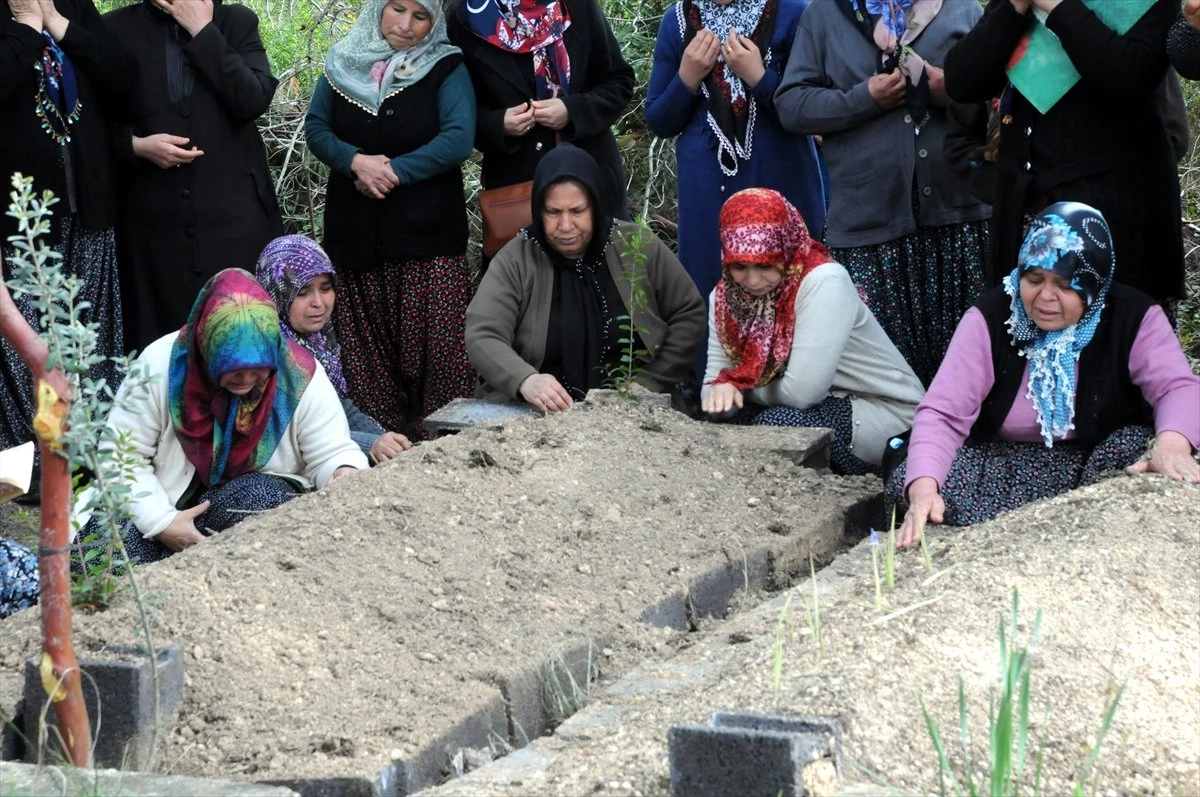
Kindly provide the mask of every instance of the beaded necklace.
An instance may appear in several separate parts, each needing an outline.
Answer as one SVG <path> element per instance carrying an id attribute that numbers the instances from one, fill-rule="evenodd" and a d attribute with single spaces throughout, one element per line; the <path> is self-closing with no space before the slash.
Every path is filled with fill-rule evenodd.
<path id="1" fill-rule="evenodd" d="M 69 58 L 47 32 L 42 32 L 47 44 L 39 61 L 35 66 L 39 73 L 38 91 L 35 97 L 35 112 L 41 123 L 41 127 L 61 148 L 71 141 L 71 125 L 79 120 L 82 104 L 79 100 L 74 69 Z"/>

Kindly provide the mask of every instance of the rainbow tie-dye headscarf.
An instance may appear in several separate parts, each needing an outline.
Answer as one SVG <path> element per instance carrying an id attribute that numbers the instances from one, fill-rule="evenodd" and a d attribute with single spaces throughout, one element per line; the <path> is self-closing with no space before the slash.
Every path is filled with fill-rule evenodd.
<path id="1" fill-rule="evenodd" d="M 199 293 L 187 322 L 173 345 L 168 375 L 170 419 L 185 454 L 205 484 L 211 486 L 266 466 L 291 420 L 316 367 L 312 354 L 297 344 L 283 339 L 279 331 L 279 318 L 271 299 L 251 275 L 239 269 L 227 269 L 214 276 Z M 268 380 L 245 396 L 237 397 L 219 386 L 220 376 L 244 368 L 270 368 Z"/>

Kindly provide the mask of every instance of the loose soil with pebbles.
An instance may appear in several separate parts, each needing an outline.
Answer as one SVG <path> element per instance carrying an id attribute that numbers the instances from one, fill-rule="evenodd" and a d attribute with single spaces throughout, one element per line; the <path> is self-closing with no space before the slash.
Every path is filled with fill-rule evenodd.
<path id="1" fill-rule="evenodd" d="M 935 758 L 921 715 L 922 698 L 955 748 L 959 679 L 968 693 L 977 766 L 983 760 L 987 695 L 997 684 L 999 620 L 1009 614 L 1013 586 L 1020 588 L 1022 641 L 1040 608 L 1044 617 L 1033 663 L 1035 742 L 1045 752 L 1045 793 L 1060 793 L 1085 756 L 1115 688 L 1125 686 L 1099 765 L 1100 793 L 1200 794 L 1200 489 L 1155 477 L 1119 477 L 970 529 L 933 531 L 933 578 L 915 552 L 898 556 L 896 583 L 878 610 L 867 543 L 845 549 L 816 575 L 825 646 L 820 656 L 800 607 L 812 594 L 806 579 L 777 594 L 737 595 L 728 620 L 702 619 L 692 631 L 652 628 L 639 620 L 644 609 L 714 562 L 744 562 L 748 551 L 784 540 L 880 490 L 876 479 L 836 477 L 800 466 L 788 452 L 803 448 L 802 434 L 698 423 L 657 404 L 587 403 L 559 416 L 486 425 L 418 447 L 396 461 L 264 514 L 140 574 L 153 604 L 156 642 L 182 646 L 187 672 L 183 707 L 161 741 L 157 767 L 181 774 L 253 780 L 373 775 L 394 756 L 412 755 L 452 717 L 492 698 L 496 671 L 527 666 L 591 638 L 601 673 L 588 707 L 530 748 L 546 765 L 516 776 L 499 761 L 438 788 L 439 794 L 664 794 L 669 791 L 666 732 L 675 723 L 704 723 L 715 709 L 838 716 L 845 726 L 847 781 L 861 793 L 937 790 Z M 140 643 L 136 607 L 125 597 L 107 613 L 76 616 L 76 644 L 82 657 Z M 0 708 L 9 713 L 20 694 L 22 661 L 38 649 L 36 610 L 0 622 Z"/>

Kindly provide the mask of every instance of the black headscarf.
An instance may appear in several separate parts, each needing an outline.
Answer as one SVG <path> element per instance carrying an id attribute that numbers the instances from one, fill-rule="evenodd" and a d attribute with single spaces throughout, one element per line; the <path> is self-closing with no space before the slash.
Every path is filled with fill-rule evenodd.
<path id="1" fill-rule="evenodd" d="M 546 350 L 542 371 L 554 375 L 576 400 L 583 398 L 588 390 L 603 386 L 608 377 L 608 369 L 615 363 L 621 335 L 619 318 L 628 313 L 605 258 L 605 249 L 610 245 L 614 221 L 603 201 L 599 168 L 590 154 L 570 144 L 560 144 L 540 160 L 534 174 L 532 196 L 532 221 L 525 234 L 544 251 L 554 268 L 554 283 L 547 335 Z M 582 257 L 576 261 L 565 257 L 550 245 L 543 225 L 542 210 L 546 193 L 553 185 L 571 180 L 583 186 L 590 199 L 592 219 L 592 238 Z"/>

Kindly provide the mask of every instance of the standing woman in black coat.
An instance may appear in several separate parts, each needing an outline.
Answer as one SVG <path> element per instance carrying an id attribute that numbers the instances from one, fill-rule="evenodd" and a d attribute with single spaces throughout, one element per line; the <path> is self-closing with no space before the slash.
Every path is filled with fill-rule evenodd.
<path id="1" fill-rule="evenodd" d="M 17 171 L 34 179 L 34 191 L 50 190 L 56 195 L 50 238 L 44 242 L 62 255 L 62 269 L 84 283 L 78 300 L 90 303 L 81 320 L 99 324 L 96 353 L 106 358 L 122 355 L 122 318 L 112 211 L 112 181 L 106 112 L 113 94 L 122 90 L 130 78 L 131 62 L 111 36 L 91 0 L 8 0 L 0 19 L 0 178 L 5 199 L 0 214 L 0 253 L 5 281 L 12 276 L 8 258 L 14 253 L 6 239 L 17 232 L 17 222 L 6 214 L 12 175 Z M 34 438 L 30 423 L 35 411 L 30 373 L 7 342 L 0 341 L 0 450 Z M 114 391 L 121 380 L 116 363 L 106 359 L 91 370 L 93 378 L 105 378 Z M 27 299 L 15 298 L 25 318 L 37 329 L 36 314 Z"/>
<path id="2" fill-rule="evenodd" d="M 144 0 L 106 14 L 106 22 L 137 61 L 137 77 L 113 142 L 120 168 L 118 227 L 128 348 L 140 348 L 185 323 L 195 296 L 211 277 L 225 268 L 236 267 L 252 271 L 265 244 L 283 232 L 257 119 L 268 109 L 276 87 L 253 12 L 238 4 L 223 5 L 220 0 Z"/>
<path id="3" fill-rule="evenodd" d="M 985 102 L 1000 96 L 999 180 L 992 213 L 992 285 L 1015 268 L 1026 220 L 1056 201 L 1078 201 L 1099 209 L 1110 226 L 1116 255 L 1115 280 L 1136 288 L 1160 301 L 1183 297 L 1183 248 L 1177 166 L 1160 110 L 1167 71 L 1167 32 L 1179 13 L 1180 0 L 1155 0 L 1124 34 L 1111 29 L 1081 0 L 989 0 L 982 20 L 950 50 L 945 59 L 945 88 L 952 99 L 960 103 Z M 1040 111 L 1005 71 L 1024 46 L 1039 14 L 1054 34 L 1078 75 L 1077 81 Z M 1022 85 L 1043 92 L 1049 75 Z"/>
<path id="4" fill-rule="evenodd" d="M 478 111 L 474 146 L 483 154 L 482 183 L 488 190 L 531 180 L 539 160 L 555 146 L 557 136 L 589 152 L 600 167 L 606 206 L 616 218 L 629 219 L 624 170 L 611 128 L 633 97 L 635 74 L 625 59 L 597 0 L 462 0 L 449 26 L 451 39 L 462 50 L 475 90 Z"/>

